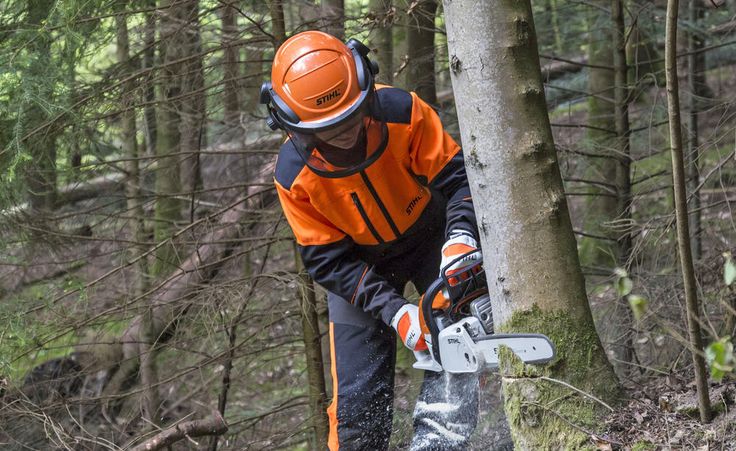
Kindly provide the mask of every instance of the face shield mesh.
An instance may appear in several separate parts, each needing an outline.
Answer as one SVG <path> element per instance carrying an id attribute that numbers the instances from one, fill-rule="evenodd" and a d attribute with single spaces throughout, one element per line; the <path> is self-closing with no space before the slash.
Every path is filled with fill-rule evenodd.
<path id="1" fill-rule="evenodd" d="M 350 175 L 363 169 L 375 161 L 381 154 L 386 147 L 388 136 L 388 128 L 384 122 L 379 119 L 380 106 L 374 93 L 368 104 L 351 117 L 344 120 L 327 129 L 322 128 L 319 132 L 312 133 L 296 132 L 287 130 L 291 143 L 310 169 L 320 175 L 330 177 L 338 177 Z"/>

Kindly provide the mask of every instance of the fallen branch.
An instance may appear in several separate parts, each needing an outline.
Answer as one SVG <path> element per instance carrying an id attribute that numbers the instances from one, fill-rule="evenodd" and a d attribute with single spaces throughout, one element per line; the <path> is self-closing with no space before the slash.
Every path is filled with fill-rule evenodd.
<path id="1" fill-rule="evenodd" d="M 55 209 L 67 204 L 77 202 L 106 194 L 115 194 L 119 191 L 122 192 L 125 185 L 125 175 L 121 173 L 114 173 L 100 176 L 89 180 L 85 182 L 76 182 L 68 184 L 58 189 L 57 193 L 57 197 L 53 207 Z M 32 215 L 34 212 L 28 203 L 23 204 L 0 211 L 0 215 L 7 218 L 17 218 L 26 215 Z"/>
<path id="2" fill-rule="evenodd" d="M 194 420 L 177 424 L 161 432 L 152 438 L 132 448 L 132 451 L 151 451 L 161 449 L 185 438 L 190 438 L 206 436 L 218 436 L 228 432 L 228 426 L 220 413 L 215 409 L 211 416 L 200 420 Z"/>

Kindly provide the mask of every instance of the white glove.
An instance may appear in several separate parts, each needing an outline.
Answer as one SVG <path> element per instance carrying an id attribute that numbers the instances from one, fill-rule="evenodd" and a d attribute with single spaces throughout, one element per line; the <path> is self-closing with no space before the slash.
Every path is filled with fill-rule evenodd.
<path id="1" fill-rule="evenodd" d="M 406 347 L 413 351 L 424 351 L 428 350 L 426 343 L 421 330 L 417 305 L 407 303 L 400 308 L 394 316 L 391 322 L 391 327 L 393 327 Z"/>
<path id="2" fill-rule="evenodd" d="M 450 275 L 461 272 L 467 267 L 482 261 L 482 255 L 479 249 L 476 241 L 470 233 L 463 230 L 452 230 L 450 236 L 441 249 L 442 257 L 440 268 L 440 275 Z M 469 255 L 451 264 L 455 260 L 465 254 Z"/>

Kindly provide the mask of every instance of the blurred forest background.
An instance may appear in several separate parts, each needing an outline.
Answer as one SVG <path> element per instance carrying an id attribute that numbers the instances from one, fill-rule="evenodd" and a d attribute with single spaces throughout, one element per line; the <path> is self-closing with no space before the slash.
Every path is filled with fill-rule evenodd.
<path id="1" fill-rule="evenodd" d="M 183 449 L 321 449 L 326 432 L 324 410 L 330 394 L 324 295 L 303 271 L 272 185 L 274 161 L 282 136 L 266 128 L 257 90 L 269 76 L 274 49 L 289 35 L 312 28 L 367 42 L 380 66 L 379 81 L 414 91 L 437 108 L 449 132 L 459 140 L 441 3 L 435 0 L 166 0 L 106 1 L 6 0 L 0 6 L 0 446 L 4 449 L 128 449 L 156 436 L 168 441 Z M 650 400 L 628 413 L 642 430 L 657 411 L 687 416 L 688 410 L 662 407 L 662 400 L 690 390 L 692 377 L 675 232 L 663 53 L 665 1 L 534 0 L 532 4 L 547 102 L 592 309 L 601 339 L 623 385 Z M 736 327 L 736 216 L 736 18 L 733 0 L 685 0 L 680 5 L 678 53 L 692 243 L 709 368 L 714 381 L 729 378 L 735 365 L 731 341 Z M 404 450 L 411 435 L 411 413 L 421 374 L 411 368 L 412 356 L 401 348 L 392 447 Z M 474 449 L 488 449 L 505 435 L 494 375 L 485 378 L 483 420 L 474 437 Z M 709 441 L 735 449 L 733 419 L 711 429 Z M 678 437 L 678 445 L 703 443 L 703 430 Z M 736 390 L 721 390 L 722 410 L 731 410 Z M 623 15 L 611 13 L 622 4 Z"/>

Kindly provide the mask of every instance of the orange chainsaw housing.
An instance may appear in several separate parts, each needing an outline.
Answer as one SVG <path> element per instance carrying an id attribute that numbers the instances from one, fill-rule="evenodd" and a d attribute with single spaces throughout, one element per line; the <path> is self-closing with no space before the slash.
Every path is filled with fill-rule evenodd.
<path id="1" fill-rule="evenodd" d="M 450 300 L 445 297 L 443 293 L 443 290 L 439 290 L 432 301 L 432 306 L 433 310 L 441 310 L 446 311 L 450 306 Z M 429 334 L 430 331 L 427 325 L 426 319 L 424 317 L 423 310 L 422 306 L 425 301 L 424 295 L 420 297 L 418 306 L 419 308 L 419 317 L 421 330 L 423 334 Z"/>

